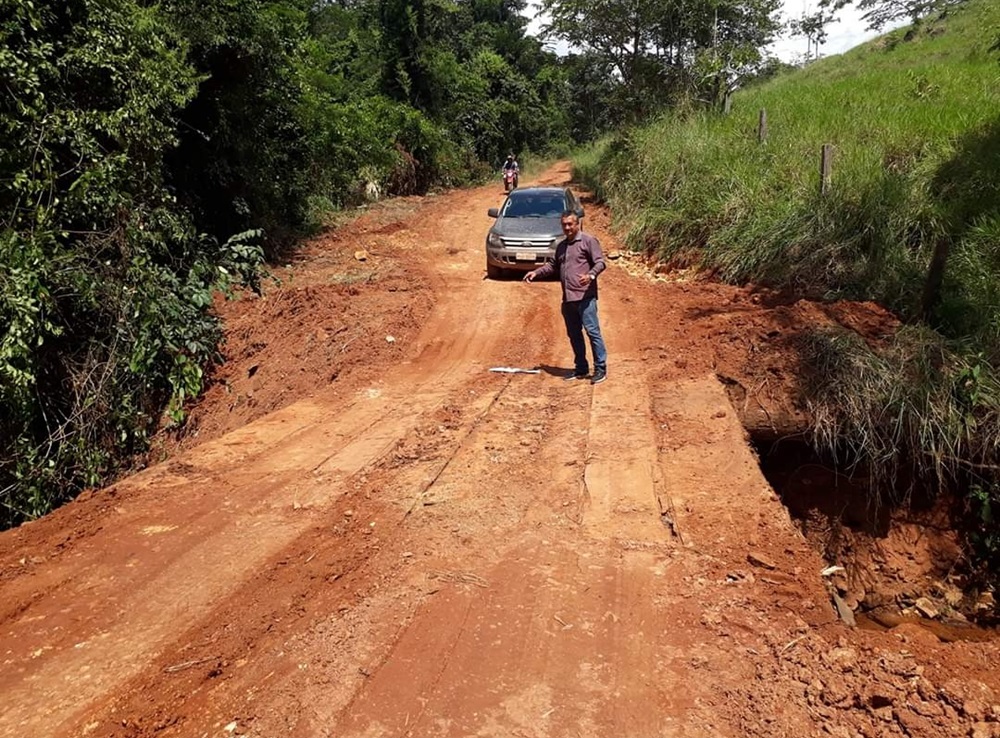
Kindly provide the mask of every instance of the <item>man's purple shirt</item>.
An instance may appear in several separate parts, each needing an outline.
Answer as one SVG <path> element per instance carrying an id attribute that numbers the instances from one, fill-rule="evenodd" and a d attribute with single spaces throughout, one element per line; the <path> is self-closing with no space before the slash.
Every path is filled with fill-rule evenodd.
<path id="1" fill-rule="evenodd" d="M 596 278 L 606 267 L 602 251 L 598 239 L 581 231 L 572 241 L 565 239 L 557 245 L 554 260 L 536 269 L 536 277 L 546 277 L 558 274 L 562 285 L 563 302 L 577 301 L 589 298 L 597 298 L 597 280 L 593 280 L 587 285 L 580 285 L 580 276 L 591 272 Z"/>

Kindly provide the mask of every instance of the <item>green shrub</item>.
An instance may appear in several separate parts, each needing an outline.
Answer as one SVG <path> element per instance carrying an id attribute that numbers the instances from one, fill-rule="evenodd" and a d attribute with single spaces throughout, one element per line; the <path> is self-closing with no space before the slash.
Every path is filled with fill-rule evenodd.
<path id="1" fill-rule="evenodd" d="M 164 154 L 175 142 L 175 115 L 194 95 L 197 76 L 185 63 L 185 45 L 154 8 L 143 8 L 128 0 L 76 0 L 58 4 L 5 3 L 5 20 L 0 23 L 0 70 L 9 91 L 0 104 L 0 129 L 4 136 L 0 165 L 0 265 L 0 456 L 0 523 L 7 525 L 42 514 L 80 489 L 104 481 L 134 452 L 142 449 L 163 408 L 179 420 L 184 401 L 201 391 L 203 366 L 214 358 L 219 328 L 208 312 L 212 291 L 234 279 L 256 280 L 261 254 L 258 233 L 232 238 L 221 248 L 214 239 L 199 235 L 164 183 Z"/>

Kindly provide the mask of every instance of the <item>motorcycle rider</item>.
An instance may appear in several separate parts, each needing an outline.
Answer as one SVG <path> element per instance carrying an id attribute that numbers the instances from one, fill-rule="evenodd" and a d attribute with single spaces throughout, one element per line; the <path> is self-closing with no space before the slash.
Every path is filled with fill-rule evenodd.
<path id="1" fill-rule="evenodd" d="M 509 153 L 506 160 L 503 165 L 502 171 L 506 183 L 506 176 L 508 171 L 513 171 L 513 187 L 517 187 L 519 171 L 519 165 L 515 158 L 513 153 Z"/>

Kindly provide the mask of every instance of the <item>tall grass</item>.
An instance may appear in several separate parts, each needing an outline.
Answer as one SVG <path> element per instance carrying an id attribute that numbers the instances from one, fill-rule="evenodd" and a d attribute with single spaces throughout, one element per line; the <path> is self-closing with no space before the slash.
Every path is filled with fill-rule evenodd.
<path id="1" fill-rule="evenodd" d="M 903 29 L 841 56 L 829 58 L 736 95 L 732 114 L 724 118 L 713 113 L 671 114 L 628 134 L 627 140 L 603 147 L 600 184 L 632 246 L 666 258 L 698 248 L 703 263 L 730 281 L 759 280 L 830 294 L 877 299 L 906 317 L 915 316 L 930 254 L 941 238 L 952 243 L 948 296 L 935 318 L 947 333 L 995 332 L 999 306 L 988 281 L 974 278 L 984 266 L 994 271 L 1000 222 L 1000 68 L 990 49 L 1000 23 L 1000 4 L 979 1 L 961 7 L 948 18 L 927 23 L 908 41 Z M 826 142 L 835 145 L 832 188 L 826 197 L 819 197 L 819 151 Z M 759 109 L 767 109 L 770 136 L 762 146 L 756 139 Z M 997 307 L 971 321 L 960 308 L 968 302 Z"/>
<path id="2" fill-rule="evenodd" d="M 616 223 L 632 247 L 667 260 L 692 257 L 727 281 L 766 283 L 822 298 L 873 299 L 894 310 L 905 322 L 924 326 L 905 329 L 887 349 L 875 350 L 859 340 L 819 333 L 803 347 L 814 371 L 802 384 L 813 414 L 816 443 L 890 472 L 905 463 L 942 481 L 978 490 L 978 513 L 990 519 L 998 512 L 1000 405 L 996 367 L 1000 365 L 1000 66 L 994 45 L 1000 32 L 1000 2 L 972 0 L 943 16 L 888 35 L 853 50 L 737 93 L 730 116 L 706 112 L 673 112 L 579 157 L 578 171 L 611 205 Z M 928 315 L 920 306 L 932 253 L 942 246 L 950 252 L 939 298 Z M 820 150 L 827 142 L 835 147 L 831 186 L 825 197 L 819 193 Z M 766 109 L 769 127 L 766 143 L 756 141 L 759 110 Z"/>
<path id="3" fill-rule="evenodd" d="M 572 178 L 588 189 L 599 200 L 607 200 L 608 194 L 604 187 L 604 180 L 602 176 L 602 162 L 608 154 L 608 150 L 613 141 L 612 137 L 606 136 L 573 153 L 572 162 Z"/>

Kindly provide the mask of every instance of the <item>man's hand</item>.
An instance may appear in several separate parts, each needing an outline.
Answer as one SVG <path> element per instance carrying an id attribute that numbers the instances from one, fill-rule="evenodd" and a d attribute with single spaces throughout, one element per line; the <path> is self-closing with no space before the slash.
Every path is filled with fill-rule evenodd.
<path id="1" fill-rule="evenodd" d="M 533 282 L 536 276 L 536 272 L 533 270 L 525 274 L 523 278 L 523 282 Z"/>
<path id="2" fill-rule="evenodd" d="M 590 284 L 590 283 L 594 281 L 594 277 L 591 274 L 588 273 L 580 275 L 579 280 L 579 284 L 582 286 L 586 286 Z"/>

